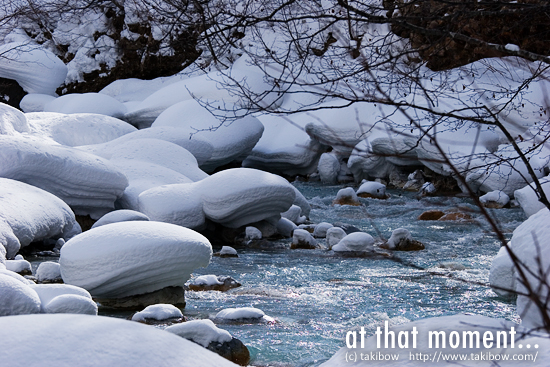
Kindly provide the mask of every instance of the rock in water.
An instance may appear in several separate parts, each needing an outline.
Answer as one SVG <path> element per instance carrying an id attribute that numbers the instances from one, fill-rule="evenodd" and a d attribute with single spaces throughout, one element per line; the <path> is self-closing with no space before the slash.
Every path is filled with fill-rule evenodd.
<path id="1" fill-rule="evenodd" d="M 220 291 L 224 292 L 234 288 L 240 287 L 242 285 L 230 276 L 203 275 L 192 279 L 189 284 L 189 289 L 192 291 Z"/>
<path id="2" fill-rule="evenodd" d="M 153 321 L 164 321 L 178 319 L 182 319 L 183 315 L 180 309 L 171 304 L 154 304 L 147 307 L 141 311 L 136 313 L 132 316 L 131 320 L 140 322 L 149 323 Z"/>
<path id="3" fill-rule="evenodd" d="M 371 181 L 367 181 L 362 184 L 356 192 L 357 196 L 368 198 L 387 199 L 388 197 L 386 194 L 386 186 L 380 183 Z"/>
<path id="4" fill-rule="evenodd" d="M 483 206 L 490 208 L 494 208 L 499 209 L 504 207 L 509 204 L 510 200 L 508 195 L 502 191 L 497 190 L 488 193 L 480 197 L 479 199 Z"/>
<path id="5" fill-rule="evenodd" d="M 373 252 L 374 248 L 374 240 L 372 236 L 366 233 L 362 232 L 355 232 L 346 236 L 336 245 L 332 247 L 332 250 L 336 252 Z"/>
<path id="6" fill-rule="evenodd" d="M 348 187 L 338 191 L 337 196 L 333 203 L 333 204 L 338 205 L 347 205 L 360 206 L 361 204 L 355 192 L 352 187 Z"/>
<path id="7" fill-rule="evenodd" d="M 293 233 L 293 238 L 291 246 L 292 249 L 314 249 L 318 247 L 317 242 L 313 237 L 307 230 L 303 229 L 295 229 Z"/>
<path id="8" fill-rule="evenodd" d="M 88 290 L 96 298 L 119 298 L 153 292 L 169 286 L 182 287 L 196 268 L 207 266 L 212 256 L 212 247 L 206 238 L 193 230 L 170 224 L 158 222 L 137 222 L 133 221 L 109 224 L 89 230 L 70 240 L 62 247 L 60 257 L 61 273 L 65 283 L 79 286 Z"/>
<path id="9" fill-rule="evenodd" d="M 398 228 L 393 231 L 391 236 L 387 242 L 385 247 L 391 250 L 400 251 L 415 251 L 422 250 L 426 247 L 417 240 L 413 240 L 410 231 L 404 228 Z"/>

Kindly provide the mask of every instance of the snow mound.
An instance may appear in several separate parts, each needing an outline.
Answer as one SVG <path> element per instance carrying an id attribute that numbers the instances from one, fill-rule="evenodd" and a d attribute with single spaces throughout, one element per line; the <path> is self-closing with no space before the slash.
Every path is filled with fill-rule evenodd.
<path id="1" fill-rule="evenodd" d="M 170 107 L 159 116 L 151 126 L 156 127 L 175 127 L 187 130 L 192 138 L 199 138 L 210 143 L 213 147 L 212 155 L 209 160 L 201 164 L 201 168 L 207 172 L 211 172 L 217 168 L 233 161 L 241 161 L 248 156 L 262 135 L 264 128 L 262 124 L 256 117 L 248 116 L 232 121 L 225 122 L 220 121 L 197 102 L 193 99 L 182 102 Z"/>
<path id="2" fill-rule="evenodd" d="M 0 319 L 0 339 L 4 341 L 0 357 L 3 361 L 14 367 L 35 366 L 73 366 L 85 364 L 89 366 L 152 366 L 175 367 L 227 367 L 236 365 L 198 345 L 187 340 L 150 326 L 130 321 L 100 316 L 57 314 L 4 317 Z"/>
<path id="3" fill-rule="evenodd" d="M 93 217 L 97 218 L 114 208 L 114 201 L 121 195 L 128 183 L 126 177 L 121 173 L 109 162 L 101 158 L 73 148 L 47 144 L 15 136 L 8 137 L 0 135 L 0 176 L 20 181 L 38 187 L 55 195 L 72 207 L 76 214 L 89 214 Z"/>
<path id="4" fill-rule="evenodd" d="M 515 270 L 513 262 L 511 260 L 505 247 L 501 247 L 492 261 L 490 271 L 489 280 L 494 292 L 501 296 L 507 297 L 515 294 L 516 286 L 516 282 L 514 274 Z"/>
<path id="5" fill-rule="evenodd" d="M 205 215 L 203 209 L 203 205 L 200 192 L 199 183 L 190 183 L 166 185 L 155 187 L 147 190 L 141 193 L 138 198 L 138 203 L 139 211 L 148 216 L 151 220 L 169 223 L 193 229 L 201 229 L 205 224 Z"/>
<path id="6" fill-rule="evenodd" d="M 123 118 L 127 110 L 124 104 L 105 94 L 99 93 L 90 93 L 78 94 L 68 94 L 57 98 L 44 106 L 44 112 L 55 112 L 67 114 L 84 113 L 97 114 L 109 116 L 117 118 Z"/>
<path id="7" fill-rule="evenodd" d="M 306 175 L 314 172 L 317 168 L 318 160 L 325 149 L 318 141 L 313 139 L 304 131 L 305 123 L 298 115 L 285 116 L 285 117 L 270 115 L 257 116 L 264 126 L 264 133 L 249 155 L 243 162 L 243 167 L 255 168 L 271 172 L 292 176 L 298 174 Z"/>
<path id="8" fill-rule="evenodd" d="M 325 184 L 336 184 L 338 180 L 338 176 L 340 171 L 341 166 L 336 154 L 332 153 L 323 153 L 320 158 L 318 164 L 318 170 L 321 181 Z"/>
<path id="9" fill-rule="evenodd" d="M 237 256 L 238 254 L 236 250 L 232 247 L 228 246 L 222 246 L 222 249 L 220 250 L 220 254 L 222 257 L 225 256 Z"/>
<path id="10" fill-rule="evenodd" d="M 327 222 L 321 222 L 315 226 L 313 233 L 314 238 L 325 238 L 329 229 L 333 227 L 333 225 Z"/>
<path id="11" fill-rule="evenodd" d="M 21 42 L 13 42 L 0 45 L 0 77 L 16 80 L 21 87 L 28 93 L 38 93 L 54 95 L 57 88 L 64 82 L 68 70 L 64 63 L 56 56 L 52 53 L 38 46 Z"/>
<path id="12" fill-rule="evenodd" d="M 209 319 L 203 320 L 194 320 L 179 324 L 170 326 L 165 329 L 165 331 L 175 334 L 181 337 L 194 342 L 206 348 L 210 344 L 213 342 L 220 343 L 230 342 L 232 338 L 231 334 L 227 331 L 219 328 Z"/>
<path id="13" fill-rule="evenodd" d="M 0 103 L 0 135 L 15 135 L 19 133 L 29 132 L 29 127 L 28 123 L 27 118 L 22 112 L 4 103 Z"/>
<path id="14" fill-rule="evenodd" d="M 13 260 L 6 260 L 5 265 L 6 269 L 12 272 L 13 272 L 25 275 L 28 274 L 32 274 L 32 267 L 29 261 L 22 259 L 17 259 Z"/>
<path id="15" fill-rule="evenodd" d="M 93 296 L 101 298 L 118 298 L 151 292 L 170 286 L 184 286 L 194 269 L 208 265 L 212 254 L 212 247 L 206 238 L 193 230 L 165 223 L 152 222 L 124 222 L 111 224 L 92 229 L 71 239 L 62 247 L 60 257 L 61 273 L 65 283 L 79 286 L 89 291 Z"/>
<path id="16" fill-rule="evenodd" d="M 106 214 L 93 224 L 91 228 L 94 228 L 113 223 L 131 221 L 148 221 L 151 219 L 144 214 L 140 212 L 131 210 L 126 210 L 117 210 Z"/>
<path id="17" fill-rule="evenodd" d="M 224 309 L 220 311 L 216 314 L 215 319 L 220 320 L 229 320 L 233 321 L 238 320 L 254 319 L 258 319 L 258 320 L 262 319 L 266 316 L 264 312 L 258 308 L 250 307 L 243 307 L 239 308 L 230 308 Z"/>
<path id="18" fill-rule="evenodd" d="M 122 197 L 118 199 L 117 206 L 126 209 L 139 210 L 138 198 L 141 193 L 149 189 L 164 185 L 182 183 L 192 183 L 193 181 L 178 172 L 157 164 L 131 159 L 121 159 L 117 158 L 109 161 L 122 172 L 123 172 L 128 180 L 128 185 L 124 191 Z"/>
<path id="19" fill-rule="evenodd" d="M 205 172 L 198 168 L 198 162 L 194 155 L 190 153 L 187 149 L 170 142 L 158 139 L 135 139 L 123 142 L 119 145 L 112 147 L 109 151 L 108 159 L 119 159 L 136 160 L 161 166 L 177 172 L 187 177 L 193 181 L 199 181 L 208 176 Z"/>
<path id="20" fill-rule="evenodd" d="M 222 171 L 202 180 L 198 183 L 203 203 L 204 212 L 207 218 L 230 228 L 237 228 L 243 225 L 260 221 L 264 219 L 276 216 L 285 211 L 292 205 L 295 199 L 295 188 L 280 176 L 257 170 L 245 168 L 236 168 Z"/>
<path id="21" fill-rule="evenodd" d="M 13 258 L 19 249 L 19 246 L 24 247 L 35 241 L 58 237 L 69 238 L 81 232 L 80 228 L 71 209 L 62 200 L 46 191 L 19 181 L 4 178 L 0 178 L 0 239 L 4 238 L 6 242 L 2 241 L 7 251 L 7 258 Z"/>
<path id="22" fill-rule="evenodd" d="M 0 316 L 19 315 L 25 314 L 40 313 L 40 299 L 33 289 L 12 277 L 4 274 L 0 272 Z"/>
<path id="23" fill-rule="evenodd" d="M 301 215 L 302 213 L 302 209 L 298 206 L 293 204 L 288 210 L 282 213 L 281 212 L 281 217 L 285 218 L 289 220 L 298 225 L 302 224 L 306 221 L 306 217 Z"/>
<path id="24" fill-rule="evenodd" d="M 217 276 L 212 274 L 208 274 L 210 275 L 202 275 L 191 279 L 190 284 L 197 285 L 221 285 L 224 283 L 219 281 Z"/>
<path id="25" fill-rule="evenodd" d="M 332 227 L 327 230 L 326 235 L 326 240 L 327 246 L 330 250 L 331 249 L 341 241 L 347 235 L 345 231 L 342 228 L 338 227 Z"/>
<path id="26" fill-rule="evenodd" d="M 196 159 L 198 164 L 200 165 L 206 162 L 211 158 L 213 151 L 212 144 L 197 136 L 192 137 L 186 129 L 170 127 L 155 127 L 136 131 L 106 143 L 101 144 L 81 146 L 80 149 L 84 150 L 110 160 L 113 156 L 112 150 L 129 141 L 140 139 L 156 139 L 166 141 L 177 145 L 189 151 Z M 157 164 L 158 162 L 151 161 Z"/>
<path id="27" fill-rule="evenodd" d="M 26 113 L 37 112 L 44 112 L 44 106 L 48 103 L 57 98 L 53 96 L 45 94 L 33 93 L 32 94 L 28 94 L 24 96 L 19 105 L 22 111 Z"/>
<path id="28" fill-rule="evenodd" d="M 338 244 L 333 246 L 332 250 L 336 252 L 372 252 L 373 250 L 374 240 L 372 236 L 366 233 L 362 232 L 355 232 L 345 236 L 340 240 Z"/>
<path id="29" fill-rule="evenodd" d="M 313 237 L 307 230 L 303 229 L 294 229 L 292 237 L 292 243 L 291 248 L 302 248 L 313 249 L 317 247 L 317 241 Z"/>
<path id="30" fill-rule="evenodd" d="M 43 308 L 43 313 L 52 314 L 60 313 L 69 314 L 77 314 L 98 315 L 98 305 L 91 299 L 84 296 L 72 294 L 64 294 L 56 297 L 46 304 Z"/>
<path id="31" fill-rule="evenodd" d="M 83 145 L 98 144 L 110 141 L 136 130 L 135 128 L 123 121 L 112 117 L 98 114 L 88 113 L 69 114 L 49 112 L 37 112 L 25 114 L 27 118 L 30 128 L 30 134 L 51 139 L 60 144 L 73 147 Z"/>
<path id="32" fill-rule="evenodd" d="M 484 195 L 479 198 L 480 202 L 485 206 L 495 208 L 501 208 L 508 204 L 510 200 L 509 196 L 505 193 L 497 190 L 498 191 L 493 191 L 488 193 Z"/>
<path id="33" fill-rule="evenodd" d="M 35 275 L 38 281 L 40 282 L 61 280 L 60 266 L 58 262 L 47 261 L 40 263 L 37 270 Z"/>
<path id="34" fill-rule="evenodd" d="M 170 304 L 156 304 L 148 306 L 140 312 L 135 313 L 132 317 L 132 321 L 137 321 L 144 322 L 149 319 L 160 321 L 175 318 L 182 318 L 183 316 L 181 310 L 174 306 Z"/>
<path id="35" fill-rule="evenodd" d="M 393 230 L 391 235 L 387 242 L 388 246 L 389 249 L 393 250 L 397 248 L 401 241 L 405 240 L 406 241 L 412 241 L 412 236 L 410 232 L 410 231 L 405 228 L 398 228 L 394 230 Z"/>
<path id="36" fill-rule="evenodd" d="M 376 198 L 381 199 L 386 199 L 386 185 L 376 182 L 368 181 L 363 183 L 362 183 L 356 193 L 359 196 Z"/>
<path id="37" fill-rule="evenodd" d="M 31 284 L 31 288 L 37 293 L 40 299 L 41 303 L 41 311 L 46 313 L 45 306 L 47 305 L 53 300 L 60 296 L 72 295 L 87 298 L 88 298 L 91 302 L 92 298 L 89 292 L 82 288 L 76 286 L 65 284 Z"/>

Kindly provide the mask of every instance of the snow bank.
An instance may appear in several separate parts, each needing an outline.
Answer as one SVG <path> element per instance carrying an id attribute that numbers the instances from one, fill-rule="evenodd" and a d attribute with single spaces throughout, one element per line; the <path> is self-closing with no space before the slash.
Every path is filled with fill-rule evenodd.
<path id="1" fill-rule="evenodd" d="M 74 93 L 72 94 L 67 94 L 57 98 L 44 106 L 44 112 L 55 112 L 67 114 L 84 113 L 99 114 L 119 118 L 123 118 L 127 110 L 123 104 L 110 96 L 100 93 L 86 93 L 82 94 Z"/>
<path id="2" fill-rule="evenodd" d="M 29 127 L 28 123 L 27 118 L 22 112 L 4 103 L 0 103 L 0 135 L 15 135 L 19 133 L 29 132 Z"/>
<path id="3" fill-rule="evenodd" d="M 206 348 L 213 342 L 220 343 L 230 342 L 232 338 L 231 334 L 227 331 L 219 328 L 210 320 L 207 319 L 203 320 L 194 320 L 179 324 L 170 326 L 165 329 L 165 331 L 175 334 L 181 337 L 194 342 Z"/>
<path id="4" fill-rule="evenodd" d="M 0 45 L 0 77 L 16 80 L 21 87 L 28 93 L 40 93 L 53 95 L 58 87 L 64 82 L 68 70 L 64 63 L 56 56 L 49 51 L 44 49 L 40 46 L 21 42 L 14 42 Z"/>
<path id="5" fill-rule="evenodd" d="M 111 224 L 92 229 L 70 240 L 62 247 L 60 257 L 61 273 L 65 283 L 79 286 L 89 291 L 93 296 L 101 298 L 118 298 L 151 292 L 170 286 L 184 286 L 190 275 L 196 268 L 208 265 L 212 254 L 211 245 L 205 237 L 189 229 L 170 224 L 150 221 L 152 222 L 124 222 Z"/>
<path id="6" fill-rule="evenodd" d="M 15 180 L 0 178 L 0 239 L 4 239 L 0 243 L 6 247 L 8 258 L 13 258 L 19 249 L 19 246 L 24 247 L 35 241 L 58 237 L 69 238 L 81 232 L 80 228 L 71 209 L 59 198 L 39 188 Z"/>
<path id="7" fill-rule="evenodd" d="M 237 228 L 243 225 L 260 221 L 264 219 L 276 216 L 285 211 L 291 206 L 295 199 L 295 188 L 280 176 L 257 170 L 245 168 L 236 168 L 222 171 L 202 180 L 198 183 L 202 197 L 204 213 L 208 219 L 231 228 Z"/>
<path id="8" fill-rule="evenodd" d="M 93 217 L 97 218 L 114 208 L 114 201 L 121 195 L 128 182 L 125 176 L 116 169 L 110 162 L 98 157 L 73 148 L 47 144 L 17 136 L 0 136 L 0 177 L 10 178 L 21 181 L 40 188 L 57 196 L 73 208 L 77 214 L 89 214 Z"/>
<path id="9" fill-rule="evenodd" d="M 4 317 L 0 318 L 0 338 L 3 342 L 3 347 L 0 351 L 0 359 L 14 367 L 51 365 L 52 366 L 69 366 L 82 365 L 83 361 L 90 366 L 151 366 L 174 367 L 227 367 L 236 365 L 196 344 L 172 334 L 150 326 L 130 321 L 100 316 L 55 314 L 57 315 L 37 315 Z"/>
<path id="10" fill-rule="evenodd" d="M 60 144 L 73 147 L 81 145 L 98 144 L 110 141 L 137 130 L 125 122 L 109 116 L 102 115 L 91 113 L 81 113 L 69 114 L 49 112 L 36 112 L 26 114 L 30 129 L 30 134 L 51 139 Z"/>
<path id="11" fill-rule="evenodd" d="M 132 317 L 131 321 L 137 321 L 144 322 L 150 319 L 160 321 L 175 318 L 182 318 L 183 316 L 181 310 L 174 306 L 170 304 L 156 304 L 148 306 L 140 312 L 135 313 Z"/>

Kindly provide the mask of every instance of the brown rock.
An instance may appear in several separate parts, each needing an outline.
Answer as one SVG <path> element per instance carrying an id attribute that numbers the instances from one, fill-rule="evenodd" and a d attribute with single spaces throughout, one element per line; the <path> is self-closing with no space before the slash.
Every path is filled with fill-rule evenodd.
<path id="1" fill-rule="evenodd" d="M 343 198 L 336 200 L 333 201 L 333 205 L 344 205 L 359 206 L 363 205 L 358 201 L 356 201 L 349 197 L 343 197 Z"/>
<path id="2" fill-rule="evenodd" d="M 444 216 L 438 219 L 438 220 L 443 221 L 470 221 L 473 219 L 472 218 L 469 214 L 461 212 L 453 212 L 451 213 L 445 214 Z"/>
<path id="3" fill-rule="evenodd" d="M 441 211 L 437 210 L 428 210 L 430 211 L 423 212 L 418 218 L 418 220 L 438 220 L 444 216 L 445 216 L 445 213 Z"/>
<path id="4" fill-rule="evenodd" d="M 384 200 L 389 198 L 390 196 L 391 195 L 387 195 L 379 196 L 381 195 L 375 196 L 369 193 L 359 193 L 358 196 L 364 198 L 369 198 L 380 199 Z"/>

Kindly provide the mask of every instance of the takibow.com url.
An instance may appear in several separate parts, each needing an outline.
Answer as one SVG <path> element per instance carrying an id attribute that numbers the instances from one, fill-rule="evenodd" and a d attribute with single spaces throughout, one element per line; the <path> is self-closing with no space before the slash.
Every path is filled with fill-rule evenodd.
<path id="1" fill-rule="evenodd" d="M 419 361 L 428 363 L 431 362 L 435 363 L 439 362 L 460 361 L 519 361 L 536 362 L 538 352 L 531 354 L 527 353 L 521 354 L 498 354 L 489 352 L 467 353 L 447 353 L 439 352 L 431 353 L 409 352 L 409 360 Z M 395 361 L 399 360 L 400 354 L 385 353 L 379 352 L 362 353 L 354 352 L 347 352 L 345 357 L 347 362 L 367 361 Z"/>

